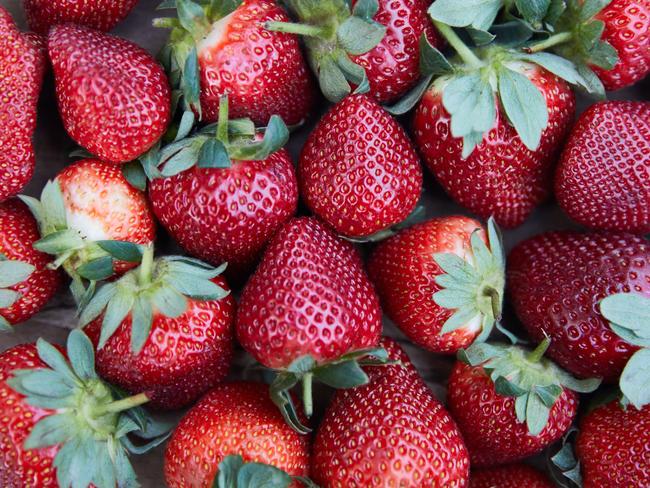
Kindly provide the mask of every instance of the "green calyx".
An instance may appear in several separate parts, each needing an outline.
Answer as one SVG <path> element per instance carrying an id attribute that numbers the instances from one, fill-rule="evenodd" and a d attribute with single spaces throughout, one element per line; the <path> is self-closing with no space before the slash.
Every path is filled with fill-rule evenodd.
<path id="1" fill-rule="evenodd" d="M 141 266 L 128 272 L 117 281 L 104 284 L 94 295 L 82 309 L 80 315 L 80 326 L 83 327 L 103 314 L 101 330 L 98 348 L 103 348 L 108 340 L 127 317 L 131 316 L 131 350 L 135 355 L 141 351 L 150 333 L 154 317 L 158 314 L 172 318 L 180 317 L 188 308 L 188 299 L 199 300 L 220 300 L 230 293 L 211 281 L 225 271 L 226 265 L 215 268 L 195 259 L 176 256 L 167 256 L 154 260 L 152 247 L 145 249 Z"/>
<path id="2" fill-rule="evenodd" d="M 600 303 L 601 314 L 609 321 L 612 331 L 628 343 L 641 348 L 629 358 L 619 380 L 619 387 L 624 396 L 623 403 L 631 403 L 635 408 L 640 409 L 645 405 L 650 404 L 650 297 L 634 293 L 618 293 L 604 298 Z"/>
<path id="3" fill-rule="evenodd" d="M 296 359 L 284 370 L 276 371 L 277 375 L 270 386 L 270 397 L 280 410 L 286 422 L 297 432 L 303 434 L 309 433 L 311 429 L 301 423 L 290 392 L 299 382 L 302 387 L 302 398 L 305 415 L 309 418 L 313 412 L 312 385 L 314 380 L 336 389 L 345 389 L 354 388 L 368 383 L 369 379 L 362 366 L 376 366 L 392 364 L 385 349 L 381 348 L 354 351 L 346 354 L 335 360 L 325 363 L 317 363 L 315 359 L 309 355 L 302 356 Z"/>
<path id="4" fill-rule="evenodd" d="M 213 488 L 256 488 L 260 487 L 271 488 L 288 488 L 296 481 L 306 488 L 319 488 L 314 482 L 307 478 L 299 476 L 292 476 L 278 468 L 267 464 L 252 462 L 245 463 L 243 459 L 240 455 L 229 455 L 224 458 L 219 465 L 218 473 L 213 483 Z"/>
<path id="5" fill-rule="evenodd" d="M 515 410 L 518 422 L 525 423 L 531 436 L 538 436 L 547 424 L 551 409 L 565 388 L 582 393 L 593 392 L 600 385 L 600 379 L 577 380 L 543 356 L 551 342 L 547 337 L 533 352 L 517 346 L 482 343 L 476 343 L 465 350 L 461 350 L 458 355 L 459 360 L 473 366 L 481 366 L 493 382 L 497 394 L 515 399 Z"/>
<path id="6" fill-rule="evenodd" d="M 301 23 L 270 22 L 265 25 L 268 30 L 302 35 L 308 51 L 310 63 L 319 80 L 320 87 L 326 98 L 332 102 L 338 102 L 352 91 L 351 84 L 356 85 L 355 93 L 366 93 L 370 88 L 364 68 L 354 62 L 350 56 L 356 56 L 368 52 L 381 42 L 386 32 L 386 27 L 372 20 L 379 8 L 377 0 L 358 0 L 351 11 L 347 1 L 342 0 L 287 0 L 288 6 Z"/>
<path id="7" fill-rule="evenodd" d="M 38 356 L 49 367 L 14 371 L 13 376 L 7 382 L 12 389 L 26 397 L 24 401 L 30 405 L 56 411 L 35 424 L 24 444 L 24 449 L 34 449 L 57 445 L 61 445 L 54 460 L 59 487 L 86 487 L 92 484 L 98 488 L 131 487 L 138 486 L 134 471 L 128 459 L 128 452 L 145 452 L 163 442 L 168 436 L 167 432 L 148 418 L 139 406 L 149 400 L 142 393 L 131 397 L 123 397 L 97 376 L 94 366 L 94 353 L 92 343 L 80 330 L 74 330 L 69 335 L 67 345 L 69 362 L 57 348 L 41 339 L 37 343 Z M 127 436 L 130 432 L 150 440 L 146 445 L 135 447 Z"/>
<path id="8" fill-rule="evenodd" d="M 4 308 L 9 308 L 20 299 L 21 294 L 11 288 L 16 286 L 28 279 L 35 270 L 33 265 L 21 261 L 13 260 L 8 260 L 4 255 L 0 253 L 0 310 Z M 12 329 L 8 321 L 0 313 L 0 331 L 11 331 Z"/>
<path id="9" fill-rule="evenodd" d="M 490 218 L 487 223 L 489 248 L 480 236 L 480 229 L 474 231 L 470 239 L 472 255 L 464 259 L 453 253 L 438 253 L 433 256 L 443 272 L 434 279 L 442 289 L 433 295 L 433 299 L 437 305 L 455 311 L 443 325 L 440 334 L 446 334 L 462 327 L 479 318 L 481 331 L 476 341 L 486 340 L 495 324 L 501 319 L 501 315 L 505 283 L 505 258 L 501 235 L 494 219 Z"/>
<path id="10" fill-rule="evenodd" d="M 563 437 L 561 448 L 549 459 L 550 463 L 550 467 L 559 470 L 562 476 L 566 478 L 579 487 L 583 486 L 580 463 L 575 454 L 571 439 L 577 432 L 576 428 L 572 426 Z M 561 481 L 559 486 L 566 486 Z"/>

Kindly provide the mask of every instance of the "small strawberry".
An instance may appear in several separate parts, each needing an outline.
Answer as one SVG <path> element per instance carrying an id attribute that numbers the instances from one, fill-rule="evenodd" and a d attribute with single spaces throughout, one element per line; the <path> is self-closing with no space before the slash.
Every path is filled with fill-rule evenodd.
<path id="1" fill-rule="evenodd" d="M 129 452 L 143 453 L 164 441 L 166 435 L 154 437 L 154 430 L 159 430 L 138 406 L 148 401 L 143 393 L 126 399 L 117 395 L 112 387 L 99 378 L 95 372 L 92 344 L 82 332 L 75 330 L 70 333 L 67 343 L 68 360 L 58 349 L 41 339 L 36 343 L 16 346 L 0 354 L 0 486 L 11 488 L 17 487 L 60 488 L 79 487 L 113 488 L 117 486 L 138 486 L 135 473 L 128 459 Z M 128 437 L 129 432 L 151 439 L 146 445 L 134 445 Z"/>
<path id="2" fill-rule="evenodd" d="M 83 0 L 22 0 L 29 26 L 35 32 L 46 35 L 52 25 L 71 23 L 85 26 L 104 31 L 109 31 L 125 18 L 137 3 L 138 0 L 94 0 L 90 2 Z"/>
<path id="3" fill-rule="evenodd" d="M 246 0 L 242 2 L 195 2 L 191 0 L 176 0 L 175 7 L 179 18 L 156 19 L 155 25 L 172 28 L 169 42 L 162 54 L 174 85 L 183 93 L 186 110 L 194 110 L 200 120 L 211 122 L 218 120 L 219 100 L 224 94 L 229 96 L 233 118 L 250 117 L 256 124 L 265 125 L 272 115 L 280 115 L 289 125 L 299 124 L 307 118 L 315 99 L 313 82 L 295 35 L 267 31 L 264 27 L 265 22 L 290 20 L 285 11 L 272 0 Z"/>
<path id="4" fill-rule="evenodd" d="M 433 219 L 406 229 L 378 245 L 368 262 L 368 272 L 381 298 L 384 311 L 413 342 L 434 352 L 453 353 L 470 345 L 478 337 L 487 338 L 495 322 L 500 319 L 505 283 L 505 258 L 500 236 L 494 222 L 489 220 L 487 232 L 480 223 L 467 217 L 453 216 Z"/>
<path id="5" fill-rule="evenodd" d="M 571 218 L 582 224 L 595 229 L 632 232 L 641 234 L 650 232 L 650 102 L 625 102 L 613 101 L 597 103 L 581 115 L 566 144 L 556 173 L 555 190 L 558 202 Z"/>
<path id="6" fill-rule="evenodd" d="M 527 465 L 519 463 L 489 468 L 479 469 L 471 471 L 469 488 L 554 488 L 555 486 L 544 473 Z"/>
<path id="7" fill-rule="evenodd" d="M 355 361 L 372 353 L 380 359 L 385 355 L 374 349 L 381 335 L 381 315 L 378 298 L 364 271 L 361 257 L 352 245 L 338 237 L 322 223 L 314 218 L 305 217 L 292 219 L 282 226 L 267 246 L 259 266 L 242 291 L 236 321 L 236 332 L 240 343 L 259 363 L 280 373 L 271 387 L 272 397 L 295 427 L 301 428 L 292 413 L 291 398 L 286 391 L 299 382 L 303 383 L 306 415 L 311 416 L 311 381 L 315 378 L 333 387 L 352 387 L 366 382 L 368 378 Z"/>
<path id="8" fill-rule="evenodd" d="M 119 163 L 133 160 L 150 149 L 166 131 L 170 116 L 171 95 L 168 81 L 162 68 L 146 51 L 132 42 L 81 26 L 64 25 L 51 28 L 48 39 L 48 53 L 53 66 L 58 104 L 63 123 L 70 136 L 79 144 L 102 160 Z"/>
<path id="9" fill-rule="evenodd" d="M 250 487 L 267 486 L 287 487 L 287 477 L 303 477 L 309 473 L 309 445 L 308 438 L 293 431 L 284 421 L 278 410 L 267 395 L 261 394 L 266 385 L 254 383 L 236 382 L 222 384 L 203 397 L 182 419 L 173 433 L 166 450 L 164 470 L 166 483 L 171 488 L 183 488 L 191 486 L 197 488 L 227 488 L 233 486 Z M 270 466 L 276 467 L 270 471 L 276 484 L 265 484 L 262 480 L 271 481 L 262 474 L 269 473 Z M 247 481 L 233 484 L 238 477 Z"/>
<path id="10" fill-rule="evenodd" d="M 402 349 L 392 340 L 384 339 L 381 344 L 388 352 L 389 358 L 400 363 L 381 367 L 366 368 L 371 381 L 366 385 L 336 393 L 318 430 L 313 449 L 312 477 L 323 487 L 382 487 L 386 486 L 431 487 L 466 487 L 469 476 L 469 458 L 460 433 L 451 417 L 427 387 Z"/>
<path id="11" fill-rule="evenodd" d="M 20 33 L 9 13 L 0 6 L 0 101 L 0 148 L 0 202 L 20 192 L 32 177 L 35 165 L 35 158 L 32 138 L 36 125 L 36 112 L 45 66 L 44 50 L 41 39 L 36 36 Z"/>
<path id="12" fill-rule="evenodd" d="M 151 401 L 151 406 L 158 409 L 177 409 L 188 405 L 226 377 L 233 354 L 233 325 L 235 304 L 224 281 L 220 276 L 225 266 L 215 269 L 199 261 L 181 257 L 164 257 L 153 261 L 153 248 L 145 249 L 141 267 L 129 272 L 115 282 L 104 284 L 82 310 L 80 320 L 97 350 L 97 370 L 103 377 L 129 392 L 145 391 Z"/>
<path id="13" fill-rule="evenodd" d="M 606 296 L 621 292 L 633 292 L 650 297 L 650 246 L 645 239 L 623 234 L 584 234 L 572 232 L 551 232 L 531 238 L 519 244 L 508 257 L 508 285 L 516 313 L 532 338 L 538 342 L 549 336 L 552 343 L 547 354 L 562 367 L 579 377 L 599 377 L 608 382 L 616 381 L 627 362 L 637 348 L 616 334 L 598 310 L 598 304 Z"/>
<path id="14" fill-rule="evenodd" d="M 309 137 L 301 153 L 298 171 L 301 193 L 308 207 L 339 233 L 348 236 L 361 238 L 370 236 L 404 220 L 416 206 L 422 187 L 422 174 L 418 157 L 412 144 L 405 132 L 382 107 L 365 95 L 353 95 L 347 97 L 336 105 L 323 117 Z"/>
<path id="15" fill-rule="evenodd" d="M 10 199 L 0 204 L 0 331 L 9 330 L 10 326 L 26 321 L 45 306 L 55 293 L 61 282 L 60 273 L 47 267 L 51 261 L 49 257 L 33 248 L 33 244 L 40 239 L 37 223 L 25 205 L 17 199 Z"/>

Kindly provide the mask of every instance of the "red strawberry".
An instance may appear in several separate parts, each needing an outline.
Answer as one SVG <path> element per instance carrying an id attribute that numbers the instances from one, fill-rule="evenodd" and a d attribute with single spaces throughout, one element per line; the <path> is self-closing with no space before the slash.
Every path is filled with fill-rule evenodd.
<path id="1" fill-rule="evenodd" d="M 448 406 L 462 433 L 470 454 L 472 466 L 481 467 L 512 462 L 536 454 L 560 438 L 569 428 L 577 412 L 578 398 L 574 391 L 591 392 L 599 386 L 599 380 L 576 380 L 549 360 L 541 357 L 548 346 L 548 338 L 530 353 L 521 347 L 482 343 L 475 344 L 461 354 L 452 371 L 448 385 Z"/>
<path id="2" fill-rule="evenodd" d="M 4 8 L 0 7 L 0 101 L 0 148 L 0 202 L 18 193 L 32 177 L 34 171 L 35 159 L 32 137 L 36 126 L 36 110 L 45 68 L 45 58 L 41 40 L 36 36 L 21 33 L 17 28 L 11 16 Z"/>
<path id="3" fill-rule="evenodd" d="M 463 440 L 453 420 L 424 383 L 402 349 L 392 340 L 384 339 L 381 344 L 388 350 L 390 359 L 401 363 L 387 366 L 367 368 L 371 383 L 357 388 L 337 392 L 318 430 L 313 449 L 312 477 L 323 487 L 355 486 L 372 487 L 397 486 L 420 487 L 467 487 L 469 472 L 469 459 Z"/>
<path id="4" fill-rule="evenodd" d="M 650 297 L 650 246 L 645 239 L 623 234 L 583 234 L 571 232 L 553 232 L 536 236 L 521 243 L 511 252 L 508 262 L 508 284 L 516 313 L 534 340 L 541 340 L 547 335 L 551 340 L 549 355 L 561 366 L 579 377 L 601 377 L 610 383 L 616 380 L 630 357 L 637 348 L 617 336 L 598 310 L 598 304 L 604 297 L 619 292 L 634 292 Z"/>
<path id="5" fill-rule="evenodd" d="M 0 330 L 7 329 L 11 325 L 24 322 L 40 310 L 52 297 L 60 284 L 61 279 L 59 272 L 47 268 L 51 261 L 48 256 L 34 249 L 32 244 L 40 239 L 37 224 L 27 207 L 17 199 L 10 199 L 0 204 Z"/>
<path id="6" fill-rule="evenodd" d="M 66 23 L 72 23 L 89 27 L 103 31 L 109 31 L 125 18 L 137 3 L 138 0 L 95 0 L 91 2 L 84 0 L 23 0 L 23 5 L 25 9 L 28 23 L 31 29 L 41 34 L 47 34 L 51 26 Z"/>
<path id="7" fill-rule="evenodd" d="M 75 141 L 93 154 L 106 161 L 121 163 L 133 160 L 147 151 L 157 142 L 166 130 L 170 117 L 171 94 L 168 81 L 162 68 L 149 53 L 132 42 L 81 26 L 64 25 L 51 28 L 48 40 L 48 49 L 54 72 L 58 106 L 65 128 Z"/>
<path id="8" fill-rule="evenodd" d="M 223 7 L 216 8 L 204 7 L 190 0 L 176 0 L 180 23 L 174 19 L 170 42 L 167 47 L 168 65 L 172 72 L 180 68 L 183 73 L 183 80 L 180 84 L 187 105 L 195 110 L 203 121 L 211 122 L 218 120 L 219 98 L 228 94 L 231 104 L 231 113 L 234 118 L 250 117 L 256 124 L 265 125 L 272 115 L 279 115 L 290 125 L 297 124 L 305 120 L 311 110 L 315 98 L 313 82 L 295 35 L 267 31 L 264 27 L 264 22 L 289 20 L 287 13 L 272 0 L 246 0 L 234 9 Z M 166 27 L 171 19 L 159 19 L 156 24 Z M 239 2 L 226 2 L 235 7 Z M 189 46 L 195 47 L 197 51 L 189 51 Z"/>
<path id="9" fill-rule="evenodd" d="M 555 486 L 545 474 L 525 464 L 511 464 L 508 465 L 490 468 L 479 469 L 471 471 L 469 488 L 554 488 Z"/>
<path id="10" fill-rule="evenodd" d="M 266 385 L 254 383 L 237 382 L 220 385 L 205 396 L 183 417 L 167 445 L 164 470 L 166 483 L 171 488 L 195 487 L 200 488 L 211 488 L 216 475 L 236 477 L 236 469 L 240 467 L 242 461 L 248 463 L 262 463 L 274 466 L 293 476 L 306 476 L 309 468 L 309 449 L 308 438 L 293 431 L 284 421 L 276 407 L 266 395 L 260 393 Z M 232 460 L 237 455 L 242 456 L 233 470 Z M 217 483 L 213 486 L 230 486 Z M 249 486 L 260 486 L 253 483 Z"/>
<path id="11" fill-rule="evenodd" d="M 174 409 L 187 406 L 226 377 L 233 354 L 232 327 L 235 303 L 224 280 L 219 275 L 224 268 L 215 269 L 195 260 L 179 257 L 164 257 L 153 262 L 153 248 L 147 248 L 141 266 L 125 275 L 118 281 L 104 285 L 82 310 L 80 321 L 82 326 L 89 324 L 87 331 L 97 350 L 97 367 L 101 376 L 129 392 L 146 392 L 154 409 Z"/>
<path id="12" fill-rule="evenodd" d="M 22 487 L 52 488 L 73 486 L 90 487 L 138 486 L 135 473 L 128 459 L 128 451 L 144 452 L 163 441 L 165 437 L 153 439 L 150 444 L 136 447 L 125 435 L 139 429 L 142 435 L 149 436 L 144 427 L 154 427 L 137 406 L 147 401 L 147 396 L 142 394 L 127 398 L 118 398 L 110 386 L 96 375 L 93 364 L 94 359 L 90 341 L 77 329 L 68 338 L 69 363 L 58 349 L 41 339 L 35 344 L 18 345 L 0 354 L 0 485 L 7 488 Z"/>
<path id="13" fill-rule="evenodd" d="M 642 233 L 650 232 L 650 102 L 621 102 L 598 102 L 581 115 L 566 144 L 556 174 L 555 186 L 557 199 L 561 207 L 577 222 L 596 229 Z"/>
<path id="14" fill-rule="evenodd" d="M 505 260 L 500 237 L 493 221 L 489 221 L 487 233 L 480 223 L 467 217 L 454 216 L 433 219 L 401 231 L 377 246 L 368 263 L 369 274 L 381 298 L 384 311 L 413 342 L 434 352 L 452 353 L 471 344 L 478 336 L 487 337 L 495 321 L 500 318 L 505 282 Z M 489 234 L 490 250 L 486 245 L 488 241 L 486 234 Z"/>
<path id="15" fill-rule="evenodd" d="M 302 151 L 299 166 L 299 179 L 302 195 L 310 209 L 339 233 L 353 237 L 366 237 L 402 221 L 411 213 L 418 201 L 422 187 L 422 173 L 416 152 L 404 131 L 381 106 L 364 95 L 354 95 L 345 98 L 324 116 L 309 137 Z"/>

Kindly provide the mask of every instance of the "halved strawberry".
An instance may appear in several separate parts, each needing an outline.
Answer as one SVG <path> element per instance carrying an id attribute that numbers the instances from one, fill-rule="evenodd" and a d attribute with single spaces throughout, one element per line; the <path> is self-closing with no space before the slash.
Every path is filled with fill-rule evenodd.
<path id="1" fill-rule="evenodd" d="M 104 31 L 109 31 L 125 18 L 137 3 L 139 0 L 94 0 L 90 2 L 86 0 L 22 0 L 23 6 L 25 10 L 29 27 L 34 31 L 46 36 L 51 26 L 60 24 L 71 23 L 85 26 Z"/>

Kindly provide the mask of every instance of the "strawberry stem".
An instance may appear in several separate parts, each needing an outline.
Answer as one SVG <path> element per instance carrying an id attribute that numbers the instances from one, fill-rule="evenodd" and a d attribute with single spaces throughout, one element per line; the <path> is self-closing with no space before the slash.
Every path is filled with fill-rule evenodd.
<path id="1" fill-rule="evenodd" d="M 523 48 L 523 51 L 530 54 L 545 50 L 549 48 L 568 41 L 574 36 L 571 32 L 562 32 L 549 37 L 548 39 L 539 42 Z"/>
<path id="2" fill-rule="evenodd" d="M 433 21 L 436 27 L 458 54 L 463 61 L 471 68 L 479 68 L 483 66 L 483 63 L 462 40 L 451 27 L 446 24 L 437 21 Z"/>
<path id="3" fill-rule="evenodd" d="M 307 417 L 311 417 L 313 410 L 312 387 L 313 373 L 310 372 L 303 375 L 302 382 L 303 402 L 305 413 Z"/>
<path id="4" fill-rule="evenodd" d="M 147 246 L 144 250 L 141 264 L 139 270 L 139 280 L 141 285 L 144 286 L 151 284 L 154 253 L 153 246 Z"/>
<path id="5" fill-rule="evenodd" d="M 491 301 L 491 305 L 493 317 L 498 322 L 501 318 L 500 301 L 500 297 L 499 293 L 495 288 L 491 287 L 486 287 L 483 291 L 484 296 L 490 297 Z"/>
<path id="6" fill-rule="evenodd" d="M 325 29 L 322 27 L 304 24 L 288 22 L 271 21 L 264 24 L 264 28 L 271 31 L 300 35 L 309 37 L 324 38 L 326 33 Z"/>
<path id="7" fill-rule="evenodd" d="M 546 337 L 536 348 L 527 355 L 527 359 L 531 362 L 538 362 L 543 356 L 547 350 L 550 345 L 550 338 Z"/>
<path id="8" fill-rule="evenodd" d="M 102 406 L 93 412 L 97 416 L 99 416 L 110 413 L 118 413 L 147 403 L 149 399 L 145 393 L 141 393 L 136 395 L 118 400 Z"/>
<path id="9" fill-rule="evenodd" d="M 219 110 L 217 127 L 216 138 L 221 142 L 227 147 L 229 140 L 228 130 L 229 104 L 227 95 L 221 95 L 219 102 Z"/>

